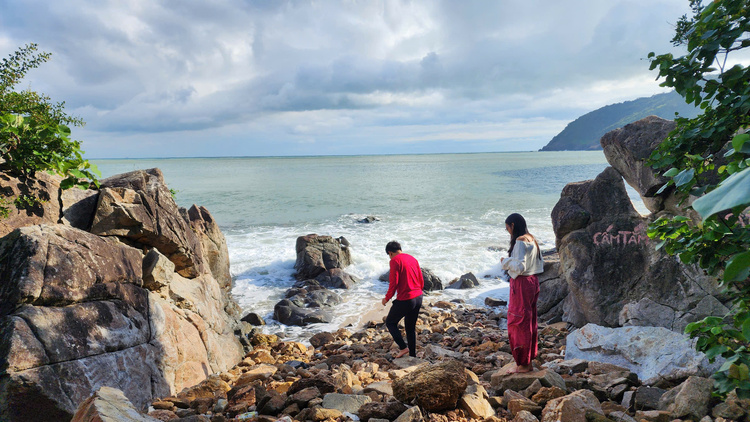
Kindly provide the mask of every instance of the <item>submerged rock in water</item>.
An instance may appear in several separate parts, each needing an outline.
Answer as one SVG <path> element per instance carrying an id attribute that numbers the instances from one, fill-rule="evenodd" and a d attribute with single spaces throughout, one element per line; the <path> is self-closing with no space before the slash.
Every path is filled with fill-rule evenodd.
<path id="1" fill-rule="evenodd" d="M 448 289 L 467 289 L 479 286 L 479 282 L 476 277 L 473 273 L 469 272 L 454 280 L 445 288 Z"/>

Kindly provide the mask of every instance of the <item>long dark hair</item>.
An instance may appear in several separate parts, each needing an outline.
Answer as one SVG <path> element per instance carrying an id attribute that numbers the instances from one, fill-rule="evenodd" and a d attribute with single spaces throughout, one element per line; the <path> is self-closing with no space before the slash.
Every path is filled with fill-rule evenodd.
<path id="1" fill-rule="evenodd" d="M 512 230 L 509 250 L 507 255 L 510 256 L 516 243 L 517 238 L 522 236 L 526 234 L 530 235 L 536 244 L 539 256 L 541 257 L 541 252 L 535 237 L 529 233 L 527 228 L 527 224 L 525 220 L 521 215 L 517 213 L 513 213 L 508 216 L 505 221 L 505 224 L 511 226 Z"/>

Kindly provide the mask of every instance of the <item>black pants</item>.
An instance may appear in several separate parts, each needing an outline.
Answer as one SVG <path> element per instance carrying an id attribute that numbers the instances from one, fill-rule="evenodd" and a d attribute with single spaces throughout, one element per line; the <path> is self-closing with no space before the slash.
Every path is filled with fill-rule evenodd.
<path id="1" fill-rule="evenodd" d="M 398 324 L 403 317 L 405 320 L 405 329 L 410 356 L 416 357 L 416 335 L 415 328 L 419 311 L 422 305 L 422 294 L 421 296 L 406 300 L 394 300 L 392 306 L 386 319 L 386 326 L 401 351 L 408 346 L 404 341 L 398 326 Z"/>

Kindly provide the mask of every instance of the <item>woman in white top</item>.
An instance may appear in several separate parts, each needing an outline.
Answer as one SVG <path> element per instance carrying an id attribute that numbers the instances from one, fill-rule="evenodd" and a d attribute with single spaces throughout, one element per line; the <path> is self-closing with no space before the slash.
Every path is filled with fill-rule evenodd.
<path id="1" fill-rule="evenodd" d="M 532 361 L 537 355 L 538 346 L 537 319 L 537 301 L 539 293 L 539 282 L 536 274 L 543 273 L 543 261 L 537 241 L 528 231 L 525 219 L 520 214 L 514 213 L 505 219 L 506 229 L 511 235 L 509 257 L 501 260 L 502 268 L 508 271 L 510 278 L 510 290 L 507 316 L 509 340 L 516 366 L 515 372 L 528 372 L 533 370 Z"/>

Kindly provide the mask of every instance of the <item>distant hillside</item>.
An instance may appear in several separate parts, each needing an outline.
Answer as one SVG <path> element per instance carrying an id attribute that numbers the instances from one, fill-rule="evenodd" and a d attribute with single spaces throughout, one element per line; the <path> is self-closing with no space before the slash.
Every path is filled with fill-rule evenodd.
<path id="1" fill-rule="evenodd" d="M 583 115 L 567 125 L 565 129 L 553 138 L 541 151 L 578 150 L 601 150 L 599 140 L 605 133 L 646 117 L 650 115 L 655 115 L 667 119 L 673 120 L 676 112 L 682 117 L 691 118 L 697 116 L 700 110 L 686 103 L 675 91 L 641 98 L 631 101 L 609 105 Z"/>

